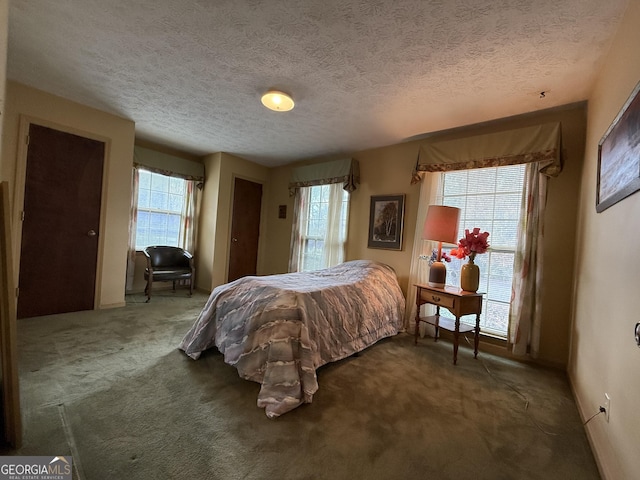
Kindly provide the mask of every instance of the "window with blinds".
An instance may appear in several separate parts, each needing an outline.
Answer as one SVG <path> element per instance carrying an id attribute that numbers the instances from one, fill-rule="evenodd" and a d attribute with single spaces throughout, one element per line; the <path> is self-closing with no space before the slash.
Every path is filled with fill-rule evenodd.
<path id="1" fill-rule="evenodd" d="M 304 193 L 308 195 L 308 200 L 306 204 L 306 211 L 301 215 L 306 221 L 301 229 L 301 235 L 300 264 L 299 271 L 310 271 L 325 268 L 330 265 L 325 264 L 325 249 L 332 247 L 326 243 L 327 231 L 331 228 L 329 214 L 332 202 L 340 202 L 338 227 L 339 231 L 337 236 L 341 249 L 346 240 L 349 194 L 339 185 L 334 184 L 304 187 Z"/>
<path id="2" fill-rule="evenodd" d="M 466 229 L 479 228 L 490 233 L 489 239 L 490 247 L 489 252 L 476 256 L 475 262 L 480 268 L 480 286 L 478 291 L 485 293 L 481 323 L 481 328 L 484 333 L 506 338 L 508 330 L 508 317 L 511 295 L 514 259 L 519 225 L 521 200 L 524 181 L 525 165 L 510 166 L 446 172 L 441 174 L 440 190 L 438 199 L 440 204 L 461 208 L 458 238 L 462 237 Z M 447 265 L 447 284 L 459 285 L 459 276 L 461 265 L 467 261 L 454 258 Z M 475 324 L 475 318 L 463 317 L 461 321 Z M 450 312 L 440 310 L 446 315 Z"/>
<path id="3" fill-rule="evenodd" d="M 136 230 L 136 250 L 141 250 L 150 245 L 179 246 L 179 237 L 183 220 L 182 215 L 185 199 L 186 185 L 187 181 L 181 178 L 168 176 L 139 169 L 138 213 Z"/>

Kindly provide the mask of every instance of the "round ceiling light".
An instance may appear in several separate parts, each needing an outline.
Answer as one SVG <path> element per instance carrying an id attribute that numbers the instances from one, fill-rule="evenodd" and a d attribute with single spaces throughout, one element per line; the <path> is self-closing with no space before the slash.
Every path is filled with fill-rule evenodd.
<path id="1" fill-rule="evenodd" d="M 270 90 L 262 96 L 261 100 L 264 106 L 274 111 L 283 112 L 289 111 L 293 109 L 294 105 L 294 101 L 290 96 L 283 92 L 274 90 Z"/>

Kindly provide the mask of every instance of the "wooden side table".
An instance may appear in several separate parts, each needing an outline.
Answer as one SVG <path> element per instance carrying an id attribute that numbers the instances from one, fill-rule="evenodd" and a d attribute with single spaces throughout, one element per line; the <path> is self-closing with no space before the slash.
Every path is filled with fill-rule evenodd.
<path id="1" fill-rule="evenodd" d="M 427 285 L 417 284 L 416 302 L 417 308 L 415 323 L 415 344 L 417 344 L 419 333 L 419 325 L 421 321 L 435 326 L 435 342 L 438 338 L 439 327 L 452 332 L 454 336 L 453 355 L 453 363 L 456 364 L 460 333 L 474 331 L 474 358 L 477 358 L 479 342 L 480 326 L 480 316 L 482 309 L 482 293 L 467 292 L 455 287 L 446 286 L 442 288 L 431 287 Z M 420 306 L 424 304 L 432 304 L 436 306 L 436 315 L 420 317 Z M 475 327 L 460 323 L 460 316 L 476 313 L 476 320 Z M 440 316 L 440 307 L 446 308 L 455 316 L 455 320 Z"/>

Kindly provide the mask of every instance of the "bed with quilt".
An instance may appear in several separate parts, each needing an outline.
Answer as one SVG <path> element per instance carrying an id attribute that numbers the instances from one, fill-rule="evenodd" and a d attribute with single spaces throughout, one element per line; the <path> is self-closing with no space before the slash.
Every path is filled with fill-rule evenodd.
<path id="1" fill-rule="evenodd" d="M 257 403 L 271 419 L 287 412 L 304 403 L 310 403 L 314 394 L 318 389 L 316 370 L 323 365 L 343 359 L 366 348 L 381 339 L 395 335 L 402 329 L 405 301 L 393 269 L 385 264 L 363 260 L 355 260 L 319 271 L 244 277 L 214 289 L 194 324 L 178 346 L 190 357 L 197 360 L 202 352 L 215 346 L 223 354 L 225 362 L 235 367 L 241 377 L 261 384 Z"/>

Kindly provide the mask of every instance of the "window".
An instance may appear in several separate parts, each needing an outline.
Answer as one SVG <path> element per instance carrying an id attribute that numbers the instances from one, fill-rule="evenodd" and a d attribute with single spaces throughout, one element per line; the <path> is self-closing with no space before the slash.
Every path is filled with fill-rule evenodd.
<path id="1" fill-rule="evenodd" d="M 187 184 L 187 180 L 181 178 L 168 176 L 139 169 L 138 200 L 138 208 L 136 232 L 136 250 L 143 250 L 146 246 L 155 245 L 180 246 L 180 236 Z"/>
<path id="2" fill-rule="evenodd" d="M 480 325 L 483 332 L 506 338 L 508 330 L 508 323 L 514 260 L 520 217 L 520 208 L 524 181 L 525 165 L 509 166 L 457 171 L 442 173 L 439 196 L 443 205 L 458 207 L 461 211 L 459 230 L 459 239 L 463 234 L 465 229 L 479 228 L 490 233 L 489 242 L 491 246 L 488 253 L 476 256 L 475 263 L 479 265 L 481 274 L 479 291 L 485 293 Z M 453 259 L 447 266 L 447 283 L 459 286 L 459 274 L 462 264 L 468 260 Z M 463 317 L 461 321 L 475 324 L 475 318 Z M 450 314 L 445 309 L 444 314 Z"/>
<path id="3" fill-rule="evenodd" d="M 297 268 L 292 271 L 311 271 L 335 265 L 344 261 L 344 250 L 346 242 L 349 199 L 349 193 L 342 188 L 342 184 L 333 184 L 300 188 L 298 204 L 298 246 L 293 248 L 297 255 Z"/>

